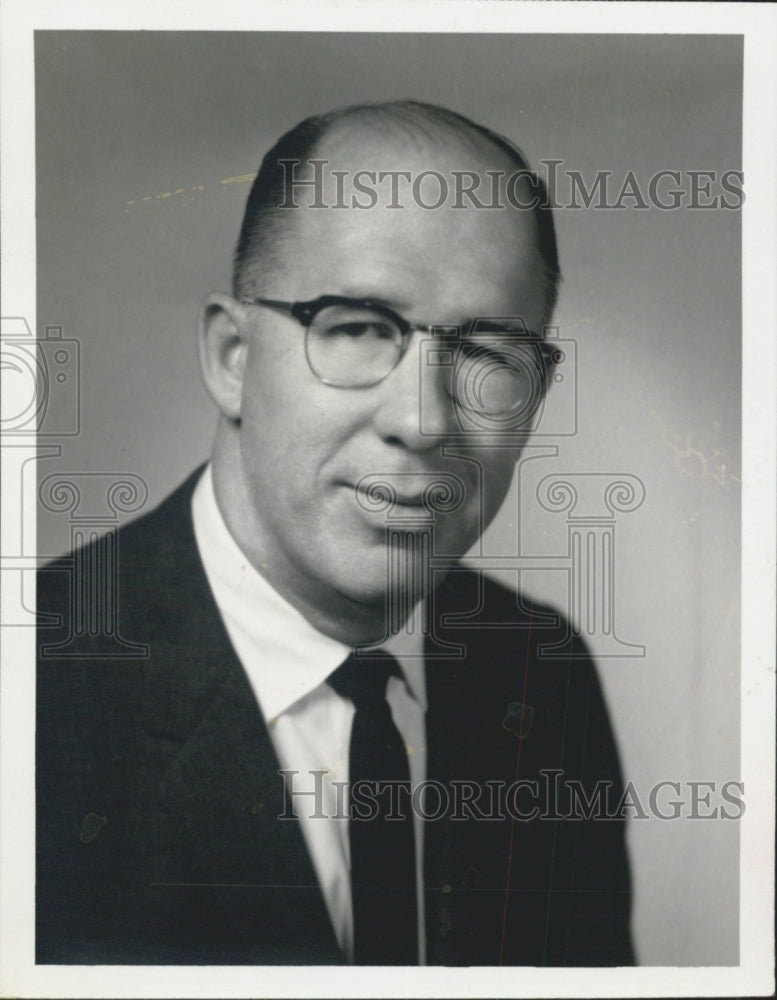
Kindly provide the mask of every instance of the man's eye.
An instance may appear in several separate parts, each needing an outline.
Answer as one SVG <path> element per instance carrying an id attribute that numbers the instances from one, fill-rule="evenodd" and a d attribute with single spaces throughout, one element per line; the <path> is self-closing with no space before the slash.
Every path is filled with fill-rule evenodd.
<path id="1" fill-rule="evenodd" d="M 488 362 L 515 367 L 517 359 L 516 354 L 509 344 L 501 345 L 492 342 L 462 341 L 460 345 L 460 356 L 462 361 L 472 360 L 482 362 Z"/>
<path id="2" fill-rule="evenodd" d="M 341 323 L 331 327 L 327 331 L 328 336 L 334 338 L 344 338 L 370 340 L 378 340 L 393 339 L 393 333 L 391 328 L 382 322 L 370 321 L 353 321 Z"/>
<path id="3" fill-rule="evenodd" d="M 517 371 L 529 367 L 533 369 L 542 366 L 543 358 L 539 345 L 535 342 L 524 339 L 494 337 L 494 338 L 463 340 L 460 345 L 461 355 L 461 360 L 475 360 L 503 365 Z"/>

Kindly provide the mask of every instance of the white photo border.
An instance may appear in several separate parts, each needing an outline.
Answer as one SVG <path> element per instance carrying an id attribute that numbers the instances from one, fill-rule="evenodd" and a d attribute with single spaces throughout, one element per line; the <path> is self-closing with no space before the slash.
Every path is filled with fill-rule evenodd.
<path id="1" fill-rule="evenodd" d="M 446 32 L 585 33 L 692 33 L 745 35 L 743 162 L 747 198 L 743 210 L 742 773 L 749 807 L 741 822 L 740 965 L 733 968 L 538 969 L 522 968 L 382 970 L 278 967 L 93 967 L 35 966 L 33 941 L 34 825 L 34 635 L 27 629 L 5 629 L 2 637 L 0 794 L 0 996 L 52 997 L 462 996 L 697 996 L 768 995 L 773 991 L 775 684 L 775 489 L 777 350 L 777 131 L 773 112 L 777 104 L 777 8 L 769 4 L 690 3 L 662 4 L 659 13 L 652 3 L 497 2 L 478 0 L 366 2 L 323 2 L 223 3 L 146 1 L 127 4 L 9 0 L 2 7 L 2 315 L 26 317 L 35 330 L 35 167 L 33 33 L 35 29 L 181 30 L 262 30 L 438 32 L 444 23 Z M 13 552 L 19 489 L 2 475 L 2 552 Z M 24 519 L 34 533 L 35 513 L 32 501 Z M 12 468 L 3 452 L 3 473 Z"/>

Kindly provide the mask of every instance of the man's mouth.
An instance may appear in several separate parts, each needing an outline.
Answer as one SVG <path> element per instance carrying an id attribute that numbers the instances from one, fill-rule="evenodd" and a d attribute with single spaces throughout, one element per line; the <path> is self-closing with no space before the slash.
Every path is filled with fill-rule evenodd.
<path id="1" fill-rule="evenodd" d="M 461 506 L 467 494 L 466 485 L 456 476 L 449 473 L 432 472 L 420 474 L 399 472 L 401 473 L 371 473 L 354 482 L 344 483 L 348 488 L 353 489 L 356 500 L 365 511 L 372 513 L 424 514 L 429 516 L 451 512 Z"/>
<path id="2" fill-rule="evenodd" d="M 353 490 L 356 500 L 365 510 L 374 511 L 400 507 L 427 510 L 426 495 L 424 491 L 400 492 L 390 487 L 375 483 L 367 487 L 360 485 L 346 484 L 349 489 Z"/>

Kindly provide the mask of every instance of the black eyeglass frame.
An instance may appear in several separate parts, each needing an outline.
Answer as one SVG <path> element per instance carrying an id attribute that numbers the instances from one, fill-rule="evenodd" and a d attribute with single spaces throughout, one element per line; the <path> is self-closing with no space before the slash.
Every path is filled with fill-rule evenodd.
<path id="1" fill-rule="evenodd" d="M 380 300 L 361 299 L 331 294 L 324 294 L 312 300 L 290 302 L 261 297 L 240 299 L 242 305 L 260 305 L 290 315 L 304 327 L 307 334 L 317 314 L 324 309 L 333 306 L 342 306 L 360 309 L 369 309 L 384 316 L 395 324 L 402 338 L 396 360 L 391 369 L 375 381 L 354 386 L 344 386 L 321 377 L 311 365 L 306 343 L 306 356 L 312 371 L 322 383 L 340 388 L 367 388 L 378 384 L 384 380 L 397 368 L 405 354 L 410 342 L 409 333 L 416 330 L 431 334 L 436 330 L 440 331 L 461 330 L 454 324 L 423 324 L 411 322 Z M 542 357 L 546 378 L 549 370 L 555 363 L 555 346 L 535 333 L 527 330 L 524 341 L 537 347 Z M 474 318 L 469 325 L 470 330 L 478 321 Z"/>

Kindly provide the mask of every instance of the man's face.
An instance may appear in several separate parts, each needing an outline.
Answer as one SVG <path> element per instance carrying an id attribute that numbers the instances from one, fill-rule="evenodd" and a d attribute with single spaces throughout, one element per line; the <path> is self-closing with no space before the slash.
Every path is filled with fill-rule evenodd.
<path id="1" fill-rule="evenodd" d="M 463 502 L 454 512 L 434 514 L 434 553 L 459 556 L 470 548 L 499 508 L 509 486 L 518 452 L 499 433 L 462 443 L 460 434 L 450 456 L 443 449 L 460 427 L 453 402 L 443 386 L 444 369 L 422 365 L 422 344 L 430 335 L 413 331 L 408 350 L 397 367 L 379 384 L 365 388 L 338 388 L 322 383 L 311 370 L 305 356 L 303 327 L 294 319 L 262 307 L 247 306 L 245 316 L 248 333 L 239 427 L 244 505 L 251 517 L 238 540 L 254 563 L 281 592 L 305 606 L 329 610 L 343 597 L 370 607 L 383 603 L 389 586 L 386 540 L 387 515 L 428 525 L 431 519 L 420 501 L 425 487 L 435 479 L 456 477 L 464 488 Z M 256 295 L 285 301 L 306 301 L 328 294 L 380 300 L 412 322 L 440 325 L 463 324 L 476 317 L 522 316 L 530 330 L 541 330 L 546 288 L 534 240 L 534 222 L 530 213 L 499 209 L 423 209 L 406 196 L 401 209 L 388 209 L 389 186 L 372 209 L 313 209 L 300 197 L 283 250 L 286 266 L 261 283 Z M 510 163 L 469 151 L 405 148 L 352 136 L 324 142 L 315 155 L 330 159 L 329 169 L 437 170 L 446 175 L 453 169 L 511 169 Z M 394 511 L 374 510 L 356 488 L 368 475 L 393 483 L 400 499 Z M 398 537 L 411 538 L 414 529 L 407 525 Z M 331 189 L 326 204 L 337 201 Z"/>

